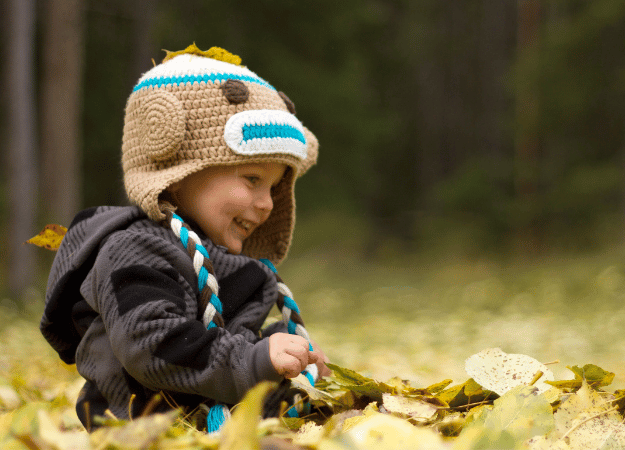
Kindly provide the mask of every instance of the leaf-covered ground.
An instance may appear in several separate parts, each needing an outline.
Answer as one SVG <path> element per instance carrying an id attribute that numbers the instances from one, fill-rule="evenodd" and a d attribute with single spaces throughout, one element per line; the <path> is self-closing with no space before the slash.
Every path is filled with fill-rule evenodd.
<path id="1" fill-rule="evenodd" d="M 16 312 L 10 299 L 0 300 L 0 449 L 165 449 L 270 448 L 355 449 L 384 448 L 464 449 L 513 448 L 552 449 L 625 448 L 625 434 L 619 389 L 625 388 L 625 270 L 617 254 L 562 260 L 537 265 L 457 264 L 451 263 L 421 267 L 362 264 L 353 259 L 326 259 L 320 254 L 290 261 L 283 274 L 297 298 L 310 331 L 336 365 L 334 375 L 308 392 L 317 413 L 303 420 L 272 419 L 258 422 L 257 414 L 265 391 L 273 387 L 262 384 L 236 409 L 231 424 L 217 437 L 195 432 L 184 419 L 175 415 L 144 417 L 125 424 L 109 417 L 107 425 L 91 437 L 84 432 L 75 415 L 73 403 L 82 384 L 74 368 L 62 364 L 40 336 L 34 318 L 41 307 L 41 297 L 33 293 L 28 320 Z M 474 359 L 468 373 L 464 365 L 468 357 L 495 346 L 510 354 L 528 355 L 535 363 L 515 355 L 513 373 L 505 367 L 491 370 L 519 375 L 520 366 L 532 373 L 539 363 L 559 362 L 546 365 L 556 384 L 543 391 L 544 378 L 533 380 L 535 373 L 526 374 L 522 384 L 502 390 L 479 375 L 483 361 L 502 360 L 496 350 Z"/>

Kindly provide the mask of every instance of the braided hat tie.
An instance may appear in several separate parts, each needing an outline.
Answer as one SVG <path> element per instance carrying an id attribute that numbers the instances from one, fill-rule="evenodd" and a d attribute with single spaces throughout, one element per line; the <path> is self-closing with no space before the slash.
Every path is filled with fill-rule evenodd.
<path id="1" fill-rule="evenodd" d="M 193 266 L 198 278 L 198 286 L 200 294 L 200 307 L 204 309 L 203 322 L 207 329 L 218 327 L 224 328 L 223 313 L 223 308 L 218 296 L 219 289 L 213 266 L 208 252 L 201 242 L 199 237 L 172 209 L 165 207 L 166 222 L 174 233 L 180 240 L 193 262 Z M 303 337 L 309 342 L 309 351 L 313 350 L 310 338 L 301 318 L 299 308 L 293 299 L 293 294 L 279 276 L 275 267 L 269 259 L 259 259 L 276 275 L 278 291 L 277 305 L 281 312 L 289 333 Z M 210 408 L 207 419 L 207 432 L 218 431 L 230 415 L 229 409 L 225 405 L 217 404 Z M 313 386 L 318 376 L 318 370 L 316 364 L 309 364 L 302 373 Z M 296 405 L 290 408 L 286 413 L 291 417 L 297 417 L 299 412 L 306 411 L 309 407 L 296 399 Z"/>

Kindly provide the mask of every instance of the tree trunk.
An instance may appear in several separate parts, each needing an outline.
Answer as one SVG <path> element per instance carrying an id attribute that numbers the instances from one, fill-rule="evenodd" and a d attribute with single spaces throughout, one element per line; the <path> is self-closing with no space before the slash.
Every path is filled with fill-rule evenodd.
<path id="1" fill-rule="evenodd" d="M 539 110 L 538 86 L 530 81 L 521 79 L 517 87 L 516 112 L 518 130 L 516 139 L 515 162 L 515 186 L 518 204 L 520 209 L 519 217 L 520 221 L 517 230 L 517 250 L 522 254 L 536 254 L 540 249 L 539 228 L 537 220 L 538 180 L 538 162 L 540 145 L 538 132 Z M 541 6 L 540 0 L 518 0 L 518 9 L 517 44 L 519 58 L 527 58 L 531 61 L 538 61 L 538 55 L 540 40 Z M 539 70 L 536 65 L 532 70 Z"/>
<path id="2" fill-rule="evenodd" d="M 8 287 L 14 297 L 19 297 L 25 288 L 33 283 L 35 271 L 34 249 L 30 246 L 26 246 L 22 244 L 35 233 L 36 173 L 36 123 L 34 62 L 35 58 L 35 0 L 12 0 L 10 4 L 9 35 L 9 46 L 6 66 L 8 70 L 8 90 L 7 97 L 9 105 L 8 122 L 9 220 L 8 240 L 9 244 L 9 274 Z"/>
<path id="3" fill-rule="evenodd" d="M 508 139 L 505 130 L 508 111 L 512 105 L 507 95 L 504 80 L 509 70 L 515 43 L 515 26 L 516 0 L 482 0 L 482 14 L 479 31 L 479 56 L 480 66 L 478 87 L 479 96 L 476 100 L 479 106 L 479 114 L 477 120 L 477 136 L 476 147 L 483 147 L 483 155 L 491 160 L 496 162 L 505 161 L 511 153 L 512 147 L 512 141 Z M 495 165 L 501 168 L 501 163 Z"/>
<path id="4" fill-rule="evenodd" d="M 80 0 L 46 0 L 45 5 L 43 60 L 41 129 L 42 163 L 42 194 L 45 219 L 68 225 L 80 206 L 81 200 L 81 124 L 82 98 L 84 1 Z"/>

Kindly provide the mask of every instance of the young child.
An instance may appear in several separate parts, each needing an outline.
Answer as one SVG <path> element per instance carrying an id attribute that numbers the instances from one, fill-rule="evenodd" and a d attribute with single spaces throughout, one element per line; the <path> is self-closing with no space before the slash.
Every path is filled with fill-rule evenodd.
<path id="1" fill-rule="evenodd" d="M 88 430 L 95 428 L 93 418 L 109 410 L 118 418 L 136 417 L 142 413 L 180 407 L 189 412 L 208 409 L 208 431 L 218 429 L 228 415 L 228 407 L 240 401 L 246 391 L 262 380 L 280 381 L 304 373 L 309 379 L 328 374 L 325 355 L 308 337 L 292 295 L 274 270 L 285 257 L 289 248 L 294 222 L 294 182 L 316 162 L 318 141 L 297 119 L 291 100 L 241 64 L 240 58 L 216 47 L 204 52 L 193 45 L 183 51 L 168 54 L 162 63 L 143 75 L 127 101 L 122 149 L 124 184 L 133 207 L 95 207 L 76 215 L 56 255 L 48 282 L 45 311 L 41 323 L 41 331 L 65 363 L 76 363 L 79 373 L 87 380 L 77 402 L 77 415 Z M 281 308 L 285 320 L 260 329 L 275 303 Z"/>

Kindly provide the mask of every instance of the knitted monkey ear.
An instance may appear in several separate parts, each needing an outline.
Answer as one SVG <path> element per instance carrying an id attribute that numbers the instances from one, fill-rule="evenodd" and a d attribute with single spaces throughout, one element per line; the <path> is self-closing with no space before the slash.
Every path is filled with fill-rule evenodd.
<path id="1" fill-rule="evenodd" d="M 311 167 L 317 162 L 319 143 L 316 137 L 309 129 L 304 126 L 304 135 L 306 140 L 307 146 L 307 155 L 306 159 L 302 163 L 300 169 L 297 174 L 298 177 L 302 175 Z"/>
<path id="2" fill-rule="evenodd" d="M 185 135 L 185 129 L 186 117 L 184 109 L 180 101 L 172 94 L 166 91 L 158 90 L 151 94 L 139 108 L 139 121 L 138 128 L 141 147 L 154 161 L 166 161 L 174 158 L 181 145 Z"/>

